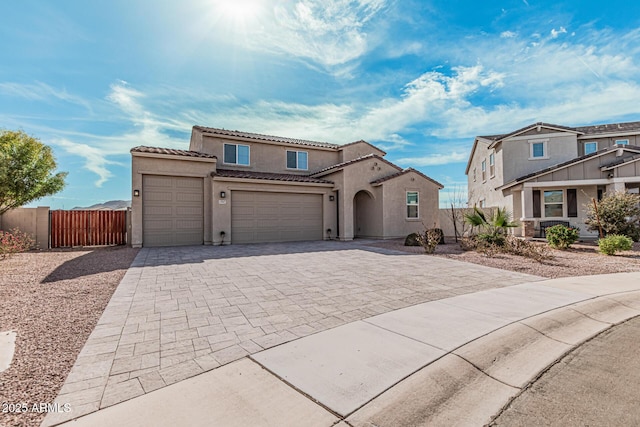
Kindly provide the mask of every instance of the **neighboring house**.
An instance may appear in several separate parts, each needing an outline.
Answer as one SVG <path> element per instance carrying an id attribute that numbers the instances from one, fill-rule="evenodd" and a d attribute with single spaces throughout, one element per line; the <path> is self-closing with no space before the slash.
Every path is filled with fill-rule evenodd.
<path id="1" fill-rule="evenodd" d="M 580 228 L 580 235 L 584 237 L 597 235 L 586 230 L 584 205 L 600 199 L 605 192 L 618 191 L 638 192 L 640 185 L 640 122 L 577 127 L 569 127 L 543 123 L 536 123 L 506 134 L 476 137 L 466 169 L 468 180 L 469 206 L 507 208 L 522 225 L 516 232 L 527 237 L 540 236 L 540 222 L 544 225 L 550 221 L 565 221 Z"/>
<path id="2" fill-rule="evenodd" d="M 383 158 L 385 152 L 364 141 L 342 145 L 193 126 L 189 150 L 181 150 L 140 146 L 132 149 L 132 243 L 134 247 L 148 246 L 274 242 L 333 239 L 350 240 L 356 237 L 383 238 L 403 237 L 422 228 L 438 226 L 438 192 L 443 186 L 415 169 L 402 169 Z"/>

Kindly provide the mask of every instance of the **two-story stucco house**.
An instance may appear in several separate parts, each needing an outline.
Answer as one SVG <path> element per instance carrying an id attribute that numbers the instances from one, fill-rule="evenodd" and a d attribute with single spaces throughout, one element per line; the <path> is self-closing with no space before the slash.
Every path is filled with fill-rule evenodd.
<path id="1" fill-rule="evenodd" d="M 194 126 L 188 150 L 140 146 L 132 149 L 132 243 L 134 247 L 151 246 L 244 243 L 337 239 L 350 240 L 355 237 L 386 238 L 402 237 L 427 227 L 438 226 L 438 193 L 443 186 L 415 169 L 403 169 L 384 159 L 385 152 L 363 140 L 343 145 Z"/>
<path id="2" fill-rule="evenodd" d="M 640 122 L 632 122 L 578 127 L 571 127 L 542 123 L 536 123 L 506 134 L 476 137 L 466 169 L 470 206 L 507 208 L 522 225 L 516 232 L 529 238 L 540 234 L 540 223 L 547 221 L 565 221 L 579 228 L 582 237 L 595 236 L 584 225 L 584 205 L 595 199 L 600 199 L 605 192 L 618 191 L 638 192 L 640 185 Z"/>

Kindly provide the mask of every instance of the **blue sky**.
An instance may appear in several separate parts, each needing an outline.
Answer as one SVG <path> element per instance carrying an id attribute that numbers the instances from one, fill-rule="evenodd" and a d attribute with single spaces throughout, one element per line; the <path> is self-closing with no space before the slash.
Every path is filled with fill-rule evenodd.
<path id="1" fill-rule="evenodd" d="M 453 191 L 462 192 L 467 184 L 464 169 L 474 136 L 507 132 L 537 121 L 574 125 L 640 120 L 640 3 L 616 0 L 606 2 L 517 0 L 484 2 L 460 0 L 231 0 L 131 1 L 0 1 L 0 128 L 25 130 L 53 147 L 61 170 L 70 172 L 65 191 L 32 204 L 66 209 L 117 199 L 130 199 L 130 147 L 146 145 L 187 149 L 191 126 L 199 125 L 337 143 L 364 139 L 386 150 L 388 159 L 404 167 L 413 166 L 444 184 L 440 202 L 447 203 Z"/>

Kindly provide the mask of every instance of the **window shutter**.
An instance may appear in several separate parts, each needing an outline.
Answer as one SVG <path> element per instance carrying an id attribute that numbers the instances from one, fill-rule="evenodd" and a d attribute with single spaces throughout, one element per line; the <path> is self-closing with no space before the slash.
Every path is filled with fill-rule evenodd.
<path id="1" fill-rule="evenodd" d="M 533 190 L 533 217 L 536 218 L 540 218 L 541 216 L 541 194 L 540 190 Z"/>
<path id="2" fill-rule="evenodd" d="M 567 194 L 567 207 L 568 217 L 577 217 L 578 215 L 577 202 L 577 189 L 568 189 L 566 190 Z"/>

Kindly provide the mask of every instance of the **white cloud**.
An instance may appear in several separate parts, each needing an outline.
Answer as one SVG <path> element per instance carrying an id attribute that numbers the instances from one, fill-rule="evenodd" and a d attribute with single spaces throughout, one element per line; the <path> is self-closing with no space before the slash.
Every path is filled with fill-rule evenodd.
<path id="1" fill-rule="evenodd" d="M 516 33 L 512 31 L 505 31 L 500 34 L 501 39 L 502 38 L 512 38 L 517 37 L 517 33 Z"/>
<path id="2" fill-rule="evenodd" d="M 26 84 L 11 82 L 4 82 L 0 84 L 0 93 L 9 96 L 15 96 L 34 101 L 45 101 L 49 102 L 59 100 L 73 104 L 79 105 L 91 111 L 91 107 L 87 101 L 80 97 L 68 93 L 66 89 L 57 89 L 51 86 L 41 82 L 37 82 L 33 84 Z"/>
<path id="3" fill-rule="evenodd" d="M 279 52 L 307 60 L 337 72 L 344 72 L 344 66 L 350 62 L 359 58 L 367 52 L 370 47 L 366 26 L 386 5 L 386 0 L 299 0 L 294 2 L 280 2 L 273 9 L 273 19 L 248 30 L 250 34 L 241 40 L 253 49 Z"/>
<path id="4" fill-rule="evenodd" d="M 400 158 L 396 160 L 397 163 L 404 166 L 415 166 L 419 167 L 432 166 L 439 166 L 454 163 L 466 162 L 469 156 L 469 152 L 453 152 L 446 154 L 433 154 L 421 157 Z"/>
<path id="5" fill-rule="evenodd" d="M 551 30 L 551 38 L 555 39 L 556 38 L 561 34 L 563 34 L 567 33 L 567 30 L 563 27 L 561 26 L 558 30 L 554 29 Z"/>

